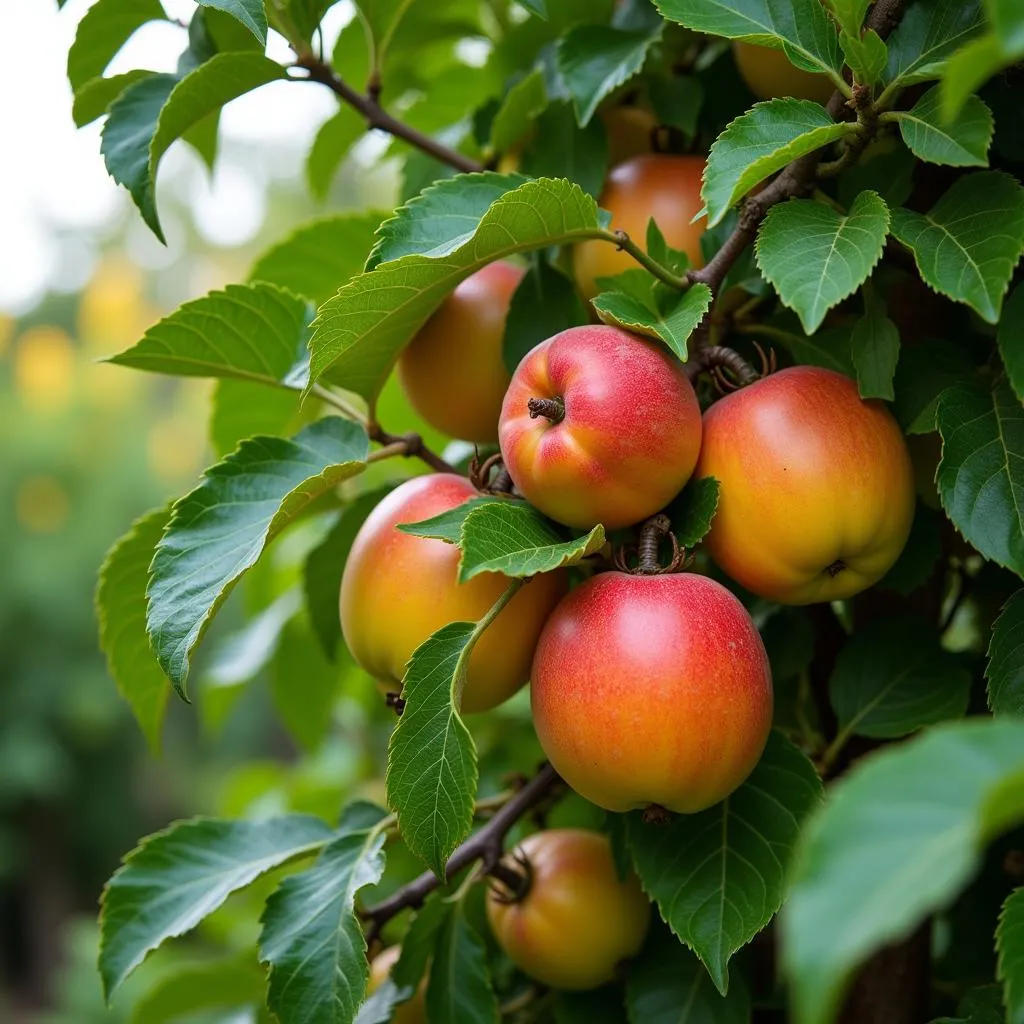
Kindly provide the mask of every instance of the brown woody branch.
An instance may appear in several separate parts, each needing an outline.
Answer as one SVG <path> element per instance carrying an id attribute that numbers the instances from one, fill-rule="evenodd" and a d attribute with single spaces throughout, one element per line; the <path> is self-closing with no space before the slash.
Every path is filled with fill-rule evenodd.
<path id="1" fill-rule="evenodd" d="M 447 862 L 444 882 L 450 881 L 463 869 L 477 861 L 487 873 L 503 873 L 500 864 L 504 851 L 504 841 L 507 834 L 518 821 L 542 802 L 562 780 L 549 763 L 545 765 L 534 778 L 513 796 L 475 833 L 456 849 Z M 367 941 L 372 941 L 388 921 L 402 911 L 420 907 L 428 896 L 442 884 L 442 879 L 428 870 L 381 902 L 361 911 L 361 917 L 369 923 Z"/>
<path id="2" fill-rule="evenodd" d="M 298 56 L 296 64 L 308 72 L 310 81 L 315 81 L 328 87 L 344 102 L 353 108 L 365 118 L 369 127 L 379 129 L 405 141 L 434 158 L 462 172 L 476 172 L 485 169 L 478 162 L 448 147 L 389 114 L 378 102 L 380 87 L 379 81 L 371 83 L 371 94 L 363 94 L 346 83 L 336 74 L 330 64 L 309 53 Z"/>
<path id="3" fill-rule="evenodd" d="M 391 453 L 417 458 L 438 472 L 457 473 L 456 469 L 425 445 L 421 436 L 415 433 L 396 435 L 383 430 L 378 424 L 371 424 L 368 429 L 370 439 L 382 445 L 383 449 L 394 449 Z"/>

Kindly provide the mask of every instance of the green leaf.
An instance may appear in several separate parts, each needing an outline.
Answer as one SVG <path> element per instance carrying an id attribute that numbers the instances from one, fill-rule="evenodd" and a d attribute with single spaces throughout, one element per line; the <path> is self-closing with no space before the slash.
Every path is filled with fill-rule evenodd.
<path id="1" fill-rule="evenodd" d="M 841 205 L 848 208 L 862 191 L 869 190 L 878 193 L 890 208 L 906 203 L 913 190 L 913 174 L 919 164 L 906 147 L 894 139 L 890 139 L 886 147 L 880 150 L 871 149 L 863 155 L 858 163 L 844 171 L 838 179 L 838 199 Z"/>
<path id="2" fill-rule="evenodd" d="M 585 192 L 594 197 L 600 196 L 609 162 L 609 153 L 606 129 L 600 119 L 593 119 L 582 129 L 578 125 L 570 102 L 552 102 L 537 120 L 536 132 L 523 150 L 522 171 L 536 178 L 564 178 L 574 182 Z"/>
<path id="3" fill-rule="evenodd" d="M 1024 249 L 1024 190 L 1014 178 L 1002 172 L 975 172 L 958 179 L 926 215 L 901 208 L 892 212 L 891 233 L 912 251 L 922 279 L 932 288 L 954 300 L 967 304 L 989 323 L 998 322 L 1003 298 L 1015 267 Z"/>
<path id="4" fill-rule="evenodd" d="M 569 328 L 585 324 L 588 318 L 573 281 L 548 262 L 541 253 L 531 261 L 531 266 L 513 294 L 506 319 L 503 343 L 503 357 L 506 368 L 512 373 L 525 355 L 541 342 Z"/>
<path id="5" fill-rule="evenodd" d="M 151 21 L 167 19 L 159 0 L 98 0 L 86 12 L 79 23 L 74 41 L 68 51 L 67 73 L 73 93 L 77 94 L 87 82 L 102 75 L 108 65 L 132 34 L 143 25 Z"/>
<path id="6" fill-rule="evenodd" d="M 124 352 L 110 358 L 108 362 L 151 372 L 181 376 L 230 378 L 295 389 L 303 383 L 302 378 L 286 381 L 297 364 L 303 361 L 307 310 L 305 301 L 273 285 L 257 283 L 249 285 L 227 285 L 224 291 L 216 291 L 183 305 L 149 329 L 140 341 Z"/>
<path id="7" fill-rule="evenodd" d="M 745 39 L 758 44 L 778 47 L 782 44 L 792 62 L 805 70 L 830 73 L 836 78 L 841 71 L 842 63 L 836 30 L 822 5 L 816 0 L 793 0 L 784 4 L 769 0 L 654 0 L 657 8 L 665 18 L 678 22 L 695 31 L 735 39 Z"/>
<path id="8" fill-rule="evenodd" d="M 881 307 L 871 305 L 855 325 L 851 337 L 851 354 L 857 375 L 859 395 L 865 399 L 881 399 L 892 401 L 895 397 L 893 382 L 900 354 L 900 339 L 898 330 Z"/>
<path id="9" fill-rule="evenodd" d="M 829 682 L 829 694 L 840 728 L 835 745 L 837 750 L 851 734 L 880 739 L 901 737 L 926 725 L 963 716 L 967 706 L 972 677 L 957 657 L 941 649 L 935 629 L 922 619 L 909 616 L 878 618 L 855 633 L 840 652 Z"/>
<path id="10" fill-rule="evenodd" d="M 109 77 L 95 77 L 86 82 L 75 94 L 72 111 L 73 120 L 77 127 L 83 127 L 105 114 L 112 103 L 131 85 L 139 81 L 153 76 L 154 72 L 146 70 L 133 70 L 122 74 Z"/>
<path id="11" fill-rule="evenodd" d="M 720 491 L 719 481 L 713 477 L 705 477 L 699 480 L 692 480 L 686 485 L 681 493 L 668 507 L 668 513 L 672 522 L 672 529 L 680 546 L 691 551 L 702 540 L 709 530 L 718 506 Z"/>
<path id="12" fill-rule="evenodd" d="M 963 383 L 963 378 L 974 376 L 975 368 L 971 359 L 962 346 L 943 340 L 935 340 L 921 346 L 910 346 L 902 349 L 895 377 L 896 397 L 894 411 L 901 428 L 908 434 L 930 433 L 937 430 L 935 416 L 939 397 L 946 388 Z"/>
<path id="13" fill-rule="evenodd" d="M 943 444 L 936 480 L 942 504 L 952 522 L 968 541 L 987 558 L 1024 577 L 1024 410 L 1020 401 L 1006 384 L 1000 384 L 993 391 L 963 383 L 945 391 L 939 399 L 936 417 Z"/>
<path id="14" fill-rule="evenodd" d="M 862 26 L 869 4 L 871 0 L 827 0 L 827 4 L 834 14 L 841 28 L 847 35 L 858 35 Z"/>
<path id="15" fill-rule="evenodd" d="M 1010 382 L 1018 397 L 1024 402 L 1024 340 L 1024 285 L 1018 285 L 1005 303 L 997 334 L 1000 354 Z"/>
<path id="16" fill-rule="evenodd" d="M 940 89 L 936 86 L 928 90 L 909 111 L 897 111 L 893 113 L 907 147 L 922 161 L 953 166 L 988 166 L 987 153 L 993 137 L 994 123 L 992 112 L 978 96 L 971 96 L 952 120 L 944 118 L 940 110 Z"/>
<path id="17" fill-rule="evenodd" d="M 1022 1024 L 1024 1020 L 1024 888 L 1018 888 L 1004 902 L 996 934 L 996 947 L 998 955 L 997 977 L 1003 983 L 1007 1015 L 1006 1020 L 1011 1024 Z"/>
<path id="18" fill-rule="evenodd" d="M 765 325 L 756 325 L 758 336 L 762 336 L 772 343 L 781 344 L 799 364 L 824 367 L 851 376 L 855 376 L 850 349 L 851 330 L 841 327 L 821 331 L 813 338 L 778 328 Z"/>
<path id="19" fill-rule="evenodd" d="M 1004 50 L 1008 52 L 1024 52 L 1024 15 L 1014 0 L 986 0 L 985 5 L 986 13 Z"/>
<path id="20" fill-rule="evenodd" d="M 722 803 L 697 814 L 675 816 L 668 825 L 645 825 L 638 814 L 629 816 L 628 840 L 638 875 L 671 929 L 702 960 L 719 992 L 725 995 L 729 987 L 728 962 L 734 952 L 749 941 L 770 921 L 785 897 L 790 856 L 805 817 L 821 800 L 821 783 L 808 758 L 780 734 L 773 732 L 760 762 L 745 783 Z"/>
<path id="21" fill-rule="evenodd" d="M 660 38 L 663 25 L 659 23 L 653 32 L 624 30 L 604 25 L 582 25 L 573 29 L 559 41 L 556 51 L 556 62 L 563 81 L 572 97 L 579 125 L 584 128 L 594 115 L 601 102 L 614 90 L 640 72 L 650 49 Z"/>
<path id="22" fill-rule="evenodd" d="M 902 88 L 915 82 L 941 77 L 944 62 L 955 52 L 981 32 L 983 25 L 979 0 L 917 0 L 906 9 L 899 24 L 888 39 L 889 60 L 884 79 L 889 85 L 889 89 Z"/>
<path id="23" fill-rule="evenodd" d="M 688 339 L 710 307 L 712 296 L 710 289 L 704 284 L 698 283 L 691 286 L 663 312 L 650 308 L 631 295 L 623 292 L 604 292 L 592 300 L 592 305 L 602 322 L 663 342 L 679 359 L 685 361 L 688 357 Z"/>
<path id="24" fill-rule="evenodd" d="M 854 72 L 858 83 L 872 85 L 880 80 L 887 66 L 888 54 L 886 44 L 874 30 L 869 30 L 861 37 L 858 31 L 851 35 L 844 32 L 840 35 L 840 44 L 847 63 Z"/>
<path id="25" fill-rule="evenodd" d="M 364 468 L 369 443 L 363 428 L 337 416 L 315 422 L 291 440 L 266 436 L 245 441 L 234 454 L 209 469 L 198 487 L 175 504 L 170 523 L 156 550 L 148 593 L 148 629 L 159 663 L 183 697 L 190 655 L 209 622 L 240 577 L 256 563 L 267 544 L 313 500 Z"/>
<path id="26" fill-rule="evenodd" d="M 384 215 L 378 211 L 333 214 L 304 224 L 263 252 L 253 265 L 248 275 L 249 282 L 264 281 L 304 296 L 316 304 L 322 303 L 353 277 L 360 273 L 374 241 L 375 233 Z"/>
<path id="27" fill-rule="evenodd" d="M 704 90 L 700 79 L 690 75 L 678 75 L 671 78 L 655 78 L 649 84 L 650 98 L 658 121 L 662 124 L 677 127 L 689 140 L 696 135 L 699 115 L 704 101 Z"/>
<path id="28" fill-rule="evenodd" d="M 874 950 L 903 937 L 930 913 L 948 905 L 979 868 L 985 843 L 1024 817 L 1024 722 L 978 719 L 935 727 L 907 742 L 867 756 L 830 789 L 830 800 L 804 830 L 795 866 L 792 889 L 782 915 L 782 950 L 797 1024 L 825 1024 L 833 1019 L 849 976 Z"/>
<path id="29" fill-rule="evenodd" d="M 909 537 L 898 559 L 877 585 L 881 589 L 888 589 L 907 597 L 931 579 L 937 563 L 942 555 L 942 540 L 939 513 L 918 500 Z"/>
<path id="30" fill-rule="evenodd" d="M 261 960 L 270 965 L 267 1005 L 283 1024 L 318 1022 L 344 1024 L 353 1020 L 364 996 L 369 973 L 364 932 L 355 912 L 355 896 L 361 888 L 378 883 L 383 873 L 385 833 L 379 826 L 386 812 L 371 804 L 360 802 L 349 805 L 343 813 L 336 836 L 323 848 L 315 864 L 304 872 L 287 877 L 266 902 L 259 943 Z"/>
<path id="31" fill-rule="evenodd" d="M 168 829 L 150 836 L 126 857 L 123 864 L 108 882 L 101 899 L 99 967 L 107 999 L 147 955 L 167 939 L 186 933 L 222 904 L 230 894 L 245 887 L 265 872 L 320 848 L 330 836 L 332 830 L 321 820 L 307 815 L 289 815 L 256 822 L 198 818 L 173 824 Z"/>
<path id="32" fill-rule="evenodd" d="M 397 524 L 399 530 L 414 536 L 429 537 L 442 540 L 448 543 L 460 545 L 463 525 L 470 512 L 475 508 L 506 499 L 479 497 L 472 498 L 458 506 L 447 510 L 429 519 L 414 523 Z"/>
<path id="33" fill-rule="evenodd" d="M 824 203 L 806 199 L 791 199 L 770 209 L 759 231 L 756 246 L 757 263 L 765 277 L 774 285 L 783 303 L 796 311 L 806 332 L 810 334 L 817 330 L 829 309 L 854 292 L 868 277 L 882 255 L 889 226 L 889 209 L 875 192 L 861 192 L 845 216 Z"/>
<path id="34" fill-rule="evenodd" d="M 216 457 L 222 458 L 234 451 L 242 440 L 260 435 L 283 435 L 296 432 L 302 425 L 299 392 L 289 389 L 271 389 L 260 383 L 223 377 L 216 382 L 213 393 L 209 425 L 209 439 Z"/>
<path id="35" fill-rule="evenodd" d="M 178 1024 L 181 1020 L 204 1010 L 217 1009 L 226 1010 L 242 1008 L 248 1005 L 262 1005 L 266 984 L 264 973 L 256 963 L 247 959 L 224 959 L 177 969 L 159 981 L 136 1002 L 132 1009 L 132 1024 Z"/>
<path id="36" fill-rule="evenodd" d="M 702 194 L 707 209 L 709 226 L 714 226 L 724 217 L 729 208 L 759 183 L 797 158 L 842 138 L 852 130 L 850 124 L 834 122 L 822 106 L 809 100 L 779 98 L 755 104 L 749 111 L 732 121 L 711 147 L 704 175 Z"/>
<path id="37" fill-rule="evenodd" d="M 252 32 L 253 36 L 264 46 L 267 42 L 268 24 L 263 0 L 196 0 L 201 6 L 222 11 L 230 15 Z"/>
<path id="38" fill-rule="evenodd" d="M 717 992 L 701 962 L 691 953 L 665 928 L 653 925 L 641 954 L 629 966 L 626 983 L 627 1007 L 631 1024 L 749 1024 L 751 1011 L 749 996 L 741 980 L 732 982 L 726 997 Z"/>
<path id="39" fill-rule="evenodd" d="M 327 198 L 336 172 L 356 141 L 366 133 L 366 123 L 363 117 L 350 107 L 341 105 L 335 114 L 321 125 L 316 134 L 305 164 L 306 179 L 313 196 L 322 202 Z"/>
<path id="40" fill-rule="evenodd" d="M 311 382 L 326 376 L 371 401 L 375 400 L 398 354 L 451 290 L 465 278 L 488 263 L 520 251 L 569 242 L 593 235 L 600 224 L 596 203 L 577 186 L 565 181 L 540 180 L 528 182 L 498 198 L 467 233 L 465 216 L 453 215 L 452 220 L 463 224 L 459 240 L 435 247 L 433 257 L 415 253 L 396 260 L 386 235 L 380 243 L 390 262 L 386 265 L 379 249 L 374 269 L 350 282 L 320 308 L 311 342 Z"/>
<path id="41" fill-rule="evenodd" d="M 535 120 L 547 105 L 548 99 L 543 70 L 538 67 L 527 75 L 507 92 L 492 121 L 490 133 L 490 145 L 496 152 L 503 153 L 528 134 L 535 124 Z"/>
<path id="42" fill-rule="evenodd" d="M 997 715 L 1024 715 L 1024 590 L 1019 590 L 1008 600 L 994 624 L 987 653 L 988 661 L 985 674 L 988 682 L 988 701 L 990 709 Z"/>
<path id="43" fill-rule="evenodd" d="M 100 646 L 107 658 L 108 671 L 130 707 L 153 753 L 159 752 L 162 724 L 170 691 L 168 682 L 151 649 L 146 629 L 145 598 L 149 567 L 157 544 L 170 517 L 170 509 L 165 507 L 151 512 L 137 520 L 129 531 L 108 552 L 100 571 L 96 597 L 96 608 L 100 634 Z"/>
<path id="44" fill-rule="evenodd" d="M 427 1018 L 434 1024 L 499 1024 L 498 1004 L 492 986 L 486 946 L 467 913 L 466 899 L 457 902 L 442 923 L 437 937 L 426 995 Z"/>
<path id="45" fill-rule="evenodd" d="M 1024 51 L 1007 53 L 992 32 L 973 39 L 953 54 L 940 69 L 943 75 L 940 85 L 942 115 L 945 120 L 954 118 L 971 96 L 999 71 L 1014 64 L 1024 55 Z"/>

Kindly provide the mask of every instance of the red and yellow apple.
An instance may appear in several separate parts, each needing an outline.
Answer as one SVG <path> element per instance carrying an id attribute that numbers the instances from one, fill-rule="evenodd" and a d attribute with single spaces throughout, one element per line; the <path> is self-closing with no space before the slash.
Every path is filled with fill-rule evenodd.
<path id="1" fill-rule="evenodd" d="M 637 954 L 643 942 L 650 919 L 650 905 L 635 876 L 619 879 L 607 837 L 581 829 L 555 829 L 532 834 L 519 845 L 518 854 L 528 860 L 531 884 L 523 900 L 503 903 L 500 888 L 490 892 L 486 912 L 496 939 L 512 961 L 529 976 L 555 989 L 586 990 L 613 981 L 620 962 Z"/>
<path id="2" fill-rule="evenodd" d="M 605 572 L 580 585 L 559 604 L 546 624 L 536 650 L 531 685 L 534 724 L 543 749 L 558 772 L 582 796 L 608 811 L 619 812 L 656 805 L 679 814 L 700 811 L 724 799 L 746 779 L 761 755 L 771 728 L 773 700 L 770 666 L 757 629 L 739 600 L 716 581 L 693 573 L 650 575 Z"/>
<path id="3" fill-rule="evenodd" d="M 805 71 L 793 65 L 781 49 L 760 46 L 738 40 L 733 43 L 733 53 L 739 74 L 755 96 L 761 99 L 784 97 L 812 100 L 825 105 L 836 88 L 828 75 Z"/>
<path id="4" fill-rule="evenodd" d="M 701 442 L 699 404 L 681 363 L 658 344 L 607 325 L 573 327 L 536 346 L 519 364 L 506 394 L 500 418 L 499 438 L 504 464 L 521 494 L 551 518 L 570 526 L 587 529 L 600 522 L 610 529 L 631 525 L 659 511 L 680 491 L 693 472 Z"/>
<path id="5" fill-rule="evenodd" d="M 484 573 L 464 583 L 457 582 L 459 548 L 439 540 L 413 536 L 397 530 L 397 525 L 425 520 L 457 506 L 478 494 L 467 479 L 453 474 L 432 474 L 407 480 L 381 501 L 362 525 L 352 546 L 343 574 L 340 592 L 340 618 L 345 641 L 354 659 L 381 683 L 383 691 L 399 691 L 407 663 L 414 650 L 434 632 L 449 622 L 480 620 L 506 589 L 510 580 L 497 573 Z M 547 617 L 568 586 L 563 570 L 537 576 L 514 597 L 485 632 L 470 657 L 461 708 L 465 712 L 485 711 L 503 702 L 527 682 L 536 641 Z"/>
<path id="6" fill-rule="evenodd" d="M 497 419 L 510 376 L 503 359 L 504 329 L 511 299 L 524 274 L 524 269 L 506 262 L 494 262 L 473 274 L 455 288 L 402 352 L 398 364 L 399 381 L 413 408 L 432 426 L 450 436 L 478 443 L 490 443 L 497 439 Z"/>
<path id="7" fill-rule="evenodd" d="M 391 1024 L 427 1024 L 427 1015 L 425 1003 L 425 995 L 427 980 L 425 976 L 421 981 L 416 992 L 405 1002 L 395 1008 L 390 1019 Z M 370 963 L 370 973 L 367 988 L 368 997 L 382 985 L 399 959 L 401 952 L 401 946 L 393 945 L 380 952 Z"/>
<path id="8" fill-rule="evenodd" d="M 861 400 L 855 381 L 832 370 L 803 366 L 781 370 L 717 401 L 705 412 L 702 449 L 695 477 L 716 477 L 720 484 L 720 502 L 705 544 L 714 559 L 727 574 L 755 594 L 785 604 L 804 604 L 848 598 L 877 582 L 895 562 L 906 543 L 914 513 L 915 489 L 912 464 L 903 435 L 888 409 L 881 402 Z"/>
<path id="9" fill-rule="evenodd" d="M 645 249 L 648 225 L 651 218 L 655 220 L 669 246 L 685 252 L 694 268 L 704 266 L 700 243 L 705 223 L 704 217 L 692 224 L 693 219 L 704 207 L 700 192 L 705 161 L 703 157 L 688 155 L 643 154 L 626 161 L 611 169 L 598 203 L 611 214 L 610 229 L 623 231 L 640 246 Z M 599 293 L 598 278 L 613 276 L 639 266 L 631 256 L 608 242 L 596 239 L 577 244 L 573 253 L 575 281 L 583 296 L 589 300 Z"/>

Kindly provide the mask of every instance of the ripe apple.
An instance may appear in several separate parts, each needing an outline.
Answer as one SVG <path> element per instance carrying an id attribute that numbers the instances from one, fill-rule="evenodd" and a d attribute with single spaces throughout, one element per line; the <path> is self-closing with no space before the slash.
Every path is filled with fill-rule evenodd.
<path id="1" fill-rule="evenodd" d="M 716 581 L 690 572 L 650 576 L 607 571 L 583 583 L 559 604 L 546 624 L 536 650 L 531 687 L 534 724 L 543 749 L 558 772 L 582 796 L 609 811 L 620 812 L 656 805 L 674 812 L 693 813 L 723 800 L 746 779 L 761 755 L 771 728 L 773 700 L 769 663 L 758 630 L 738 599 Z"/>
<path id="2" fill-rule="evenodd" d="M 760 46 L 738 40 L 733 43 L 733 54 L 739 73 L 753 94 L 761 99 L 788 97 L 812 100 L 826 105 L 836 87 L 827 75 L 805 71 L 794 66 L 782 50 Z"/>
<path id="3" fill-rule="evenodd" d="M 573 327 L 538 345 L 520 362 L 506 394 L 500 418 L 499 439 L 505 466 L 519 491 L 539 509 L 557 521 L 573 527 L 589 528 L 600 522 L 610 529 L 631 525 L 661 510 L 680 490 L 692 474 L 700 447 L 700 413 L 695 394 L 680 362 L 658 344 L 606 325 Z"/>
<path id="4" fill-rule="evenodd" d="M 456 287 L 403 351 L 398 362 L 398 379 L 413 408 L 432 426 L 450 436 L 479 443 L 495 442 L 497 435 L 497 419 L 510 376 L 503 359 L 502 349 L 505 324 L 511 298 L 526 271 L 508 262 L 494 262 L 473 274 Z"/>
<path id="5" fill-rule="evenodd" d="M 529 861 L 530 887 L 524 898 L 517 902 L 502 902 L 500 888 L 492 889 L 487 902 L 487 915 L 498 943 L 517 966 L 537 981 L 556 989 L 585 990 L 613 981 L 619 963 L 639 952 L 649 924 L 650 906 L 634 874 L 622 881 L 618 876 L 607 837 L 580 829 L 557 829 L 534 833 L 520 844 L 517 851 Z"/>
<path id="6" fill-rule="evenodd" d="M 416 992 L 405 1002 L 395 1008 L 390 1019 L 391 1024 L 427 1024 L 427 1016 L 425 1002 L 427 980 L 425 976 L 421 981 Z M 368 997 L 382 985 L 399 959 L 401 952 L 401 946 L 393 945 L 380 952 L 370 963 L 370 973 L 367 988 Z"/>
<path id="7" fill-rule="evenodd" d="M 658 120 L 649 109 L 636 105 L 618 105 L 602 108 L 598 113 L 606 128 L 609 152 L 609 164 L 614 166 L 629 158 L 652 151 L 652 134 L 658 126 Z"/>
<path id="8" fill-rule="evenodd" d="M 756 594 L 784 604 L 804 604 L 848 598 L 878 581 L 899 557 L 910 531 L 915 501 L 913 469 L 905 441 L 895 420 L 882 402 L 861 400 L 854 380 L 832 370 L 803 366 L 777 372 L 715 402 L 705 414 L 702 450 L 695 477 L 717 477 L 721 486 L 719 506 L 706 541 L 711 555 L 728 575 Z"/>
<path id="9" fill-rule="evenodd" d="M 340 592 L 340 614 L 343 636 L 355 660 L 382 684 L 383 691 L 399 691 L 407 662 L 416 648 L 434 632 L 449 622 L 479 620 L 506 589 L 510 580 L 497 573 L 484 573 L 464 583 L 457 582 L 458 548 L 439 540 L 418 537 L 400 532 L 395 525 L 427 519 L 459 505 L 478 494 L 468 480 L 453 474 L 432 474 L 405 481 L 380 502 L 358 531 L 344 570 Z M 517 593 L 483 635 L 470 658 L 461 709 L 466 712 L 485 711 L 503 702 L 526 683 L 537 638 L 550 611 L 567 589 L 567 580 L 563 570 L 540 575 Z"/>
<path id="10" fill-rule="evenodd" d="M 622 230 L 641 247 L 645 247 L 649 219 L 655 220 L 669 246 L 685 252 L 694 268 L 703 266 L 700 238 L 704 230 L 705 219 L 690 223 L 704 205 L 700 192 L 705 161 L 703 157 L 684 155 L 643 154 L 612 167 L 599 200 L 600 206 L 612 214 L 610 230 Z M 574 251 L 574 274 L 577 286 L 588 301 L 599 293 L 598 278 L 612 276 L 639 266 L 629 254 L 604 241 L 592 240 L 577 244 Z"/>

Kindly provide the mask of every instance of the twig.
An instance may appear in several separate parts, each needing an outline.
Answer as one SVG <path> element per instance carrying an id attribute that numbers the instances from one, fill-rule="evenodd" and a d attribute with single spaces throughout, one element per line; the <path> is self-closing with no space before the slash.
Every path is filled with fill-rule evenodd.
<path id="1" fill-rule="evenodd" d="M 561 780 L 550 764 L 546 764 L 535 777 L 513 796 L 474 834 L 455 850 L 447 862 L 444 882 L 448 882 L 467 866 L 479 861 L 485 872 L 491 872 L 503 857 L 505 836 L 519 820 L 542 801 Z M 360 916 L 369 923 L 368 942 L 376 937 L 387 922 L 401 911 L 420 907 L 428 896 L 443 883 L 436 874 L 427 871 L 381 902 L 362 911 Z"/>
<path id="2" fill-rule="evenodd" d="M 369 424 L 368 433 L 371 440 L 379 443 L 386 448 L 402 442 L 405 446 L 404 454 L 410 457 L 416 457 L 438 472 L 457 474 L 457 470 L 424 444 L 421 435 L 414 433 L 395 435 L 383 430 L 378 424 Z"/>
<path id="3" fill-rule="evenodd" d="M 752 383 L 761 376 L 741 355 L 732 349 L 724 346 L 707 345 L 698 349 L 683 367 L 692 384 L 703 371 L 726 370 L 742 386 Z"/>
<path id="4" fill-rule="evenodd" d="M 305 69 L 309 75 L 308 80 L 317 82 L 328 87 L 343 101 L 352 107 L 366 119 L 369 127 L 379 129 L 405 141 L 434 158 L 462 172 L 477 172 L 485 169 L 480 163 L 448 147 L 389 114 L 379 103 L 374 95 L 366 95 L 353 88 L 336 75 L 331 65 L 308 52 L 297 57 L 296 65 Z M 379 83 L 371 83 L 372 88 L 379 89 Z"/>

